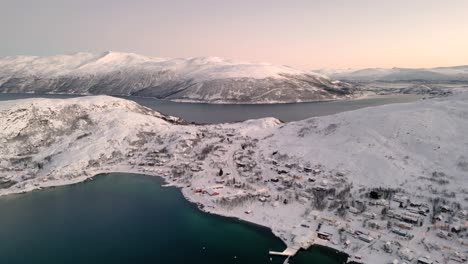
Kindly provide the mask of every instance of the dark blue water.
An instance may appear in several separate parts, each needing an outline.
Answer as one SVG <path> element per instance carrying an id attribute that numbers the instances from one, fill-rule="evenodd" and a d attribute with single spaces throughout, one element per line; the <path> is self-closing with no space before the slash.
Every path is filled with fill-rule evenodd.
<path id="1" fill-rule="evenodd" d="M 131 264 L 138 263 L 202 263 L 206 264 L 233 263 L 253 264 L 266 263 L 282 263 L 284 259 L 277 257 L 270 260 L 268 250 L 284 250 L 284 244 L 267 229 L 233 219 L 207 214 L 200 211 L 192 204 L 186 201 L 177 188 L 161 188 L 162 180 L 156 177 L 130 174 L 109 174 L 95 177 L 95 180 L 79 184 L 37 191 L 21 195 L 0 197 L 0 263 L 17 264 L 44 263 L 50 264 L 113 263 Z M 331 264 L 343 263 L 345 257 L 336 254 L 333 250 L 315 248 L 309 251 L 300 253 L 291 263 L 296 264 L 310 263 Z"/>
<path id="2" fill-rule="evenodd" d="M 284 244 L 272 234 L 270 230 L 235 220 L 203 213 L 183 198 L 179 190 L 172 188 L 160 188 L 161 179 L 147 176 L 122 174 L 98 176 L 94 181 L 76 185 L 44 190 L 26 194 L 0 198 L 0 263 L 16 264 L 43 263 L 53 264 L 64 263 L 78 264 L 85 263 L 236 263 L 251 264 L 266 263 L 282 263 L 284 259 L 280 258 L 269 259 L 268 250 L 284 250 Z M 418 96 L 389 96 L 369 99 L 329 102 L 270 105 L 217 105 L 168 102 L 149 98 L 125 97 L 148 107 L 166 114 L 178 116 L 192 122 L 203 123 L 213 123 L 228 122 L 272 116 L 285 121 L 290 121 L 347 111 L 370 106 L 392 103 L 399 103 L 417 100 Z M 343 263 L 345 257 L 332 250 L 313 248 L 299 254 L 289 262 L 293 264 L 303 264 L 307 263 L 328 264 Z M 0 101 L 39 97 L 46 98 L 66 98 L 77 97 L 70 95 L 0 94 Z"/>
<path id="3" fill-rule="evenodd" d="M 217 123 L 241 121 L 269 117 L 274 117 L 286 122 L 301 120 L 312 117 L 328 115 L 373 106 L 395 103 L 402 103 L 414 101 L 422 97 L 418 95 L 394 95 L 390 96 L 382 96 L 364 99 L 323 102 L 299 103 L 277 104 L 216 104 L 194 103 L 183 103 L 160 100 L 152 98 L 134 97 L 121 97 L 133 101 L 165 114 L 180 117 L 190 122 L 203 123 Z M 47 95 L 25 94 L 0 94 L 0 101 L 39 97 L 48 98 L 64 98 L 77 97 L 73 95 Z"/>

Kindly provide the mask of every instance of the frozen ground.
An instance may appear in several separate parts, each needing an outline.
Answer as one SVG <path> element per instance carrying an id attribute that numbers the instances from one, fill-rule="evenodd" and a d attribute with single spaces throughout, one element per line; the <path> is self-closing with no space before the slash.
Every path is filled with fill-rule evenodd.
<path id="1" fill-rule="evenodd" d="M 395 260 L 414 264 L 419 257 L 426 257 L 441 264 L 464 260 L 467 253 L 468 164 L 468 95 L 462 95 L 426 100 L 411 103 L 380 106 L 284 124 L 273 118 L 246 121 L 241 123 L 212 125 L 188 125 L 176 118 L 165 116 L 130 101 L 106 96 L 85 97 L 61 100 L 57 99 L 29 99 L 3 102 L 0 107 L 0 194 L 4 195 L 82 181 L 102 172 L 111 171 L 139 172 L 164 177 L 169 184 L 181 187 L 184 196 L 207 212 L 236 217 L 269 227 L 292 249 L 305 248 L 313 244 L 321 244 L 341 250 L 366 263 L 391 263 Z"/>

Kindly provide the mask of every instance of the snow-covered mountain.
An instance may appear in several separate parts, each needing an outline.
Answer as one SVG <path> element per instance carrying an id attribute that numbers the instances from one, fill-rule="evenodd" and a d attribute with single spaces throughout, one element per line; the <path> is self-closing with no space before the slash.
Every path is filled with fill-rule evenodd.
<path id="1" fill-rule="evenodd" d="M 172 59 L 148 57 L 130 53 L 106 52 L 101 54 L 81 53 L 46 57 L 22 56 L 0 58 L 0 92 L 16 93 L 21 92 L 124 95 L 155 97 L 161 99 L 217 103 L 229 102 L 240 103 L 256 103 L 312 101 L 348 98 L 353 96 L 354 90 L 352 85 L 331 79 L 319 74 L 299 70 L 284 66 L 279 66 L 263 63 L 254 63 L 229 60 L 216 57 L 203 57 L 183 59 Z"/>
<path id="2" fill-rule="evenodd" d="M 373 81 L 416 81 L 439 82 L 445 82 L 468 81 L 468 65 L 466 66 L 445 67 L 429 68 L 419 68 L 415 69 L 407 68 L 371 68 L 356 70 L 347 69 L 345 70 L 334 70 L 328 69 L 318 70 L 314 72 L 323 74 L 339 80 L 356 81 L 368 82 Z"/>
<path id="3" fill-rule="evenodd" d="M 165 116 L 130 101 L 106 96 L 82 97 L 70 99 L 30 99 L 1 102 L 0 110 L 0 195 L 29 191 L 40 188 L 80 182 L 102 172 L 131 172 L 162 176 L 170 183 L 180 187 L 185 197 L 209 212 L 234 217 L 267 226 L 292 249 L 306 248 L 310 243 L 321 244 L 344 251 L 352 256 L 357 254 L 367 263 L 391 263 L 402 245 L 416 257 L 429 255 L 441 264 L 446 255 L 461 256 L 466 252 L 466 240 L 468 217 L 468 137 L 468 95 L 461 95 L 410 103 L 380 106 L 284 124 L 273 118 L 246 121 L 241 123 L 209 125 L 187 125 L 176 118 Z M 412 225 L 405 229 L 413 238 L 395 234 L 396 226 L 401 224 L 399 217 L 406 214 L 422 220 L 421 225 Z M 400 201 L 411 201 L 422 206 L 403 208 L 400 202 L 393 206 L 392 198 L 373 200 L 367 196 L 373 192 L 398 194 Z M 329 241 L 317 239 L 315 231 L 318 224 L 328 226 L 334 240 Z M 375 242 L 369 243 L 357 237 L 355 231 L 363 230 Z M 443 238 L 451 226 L 464 228 L 458 233 L 450 233 L 450 239 Z M 390 253 L 381 250 L 389 241 L 398 246 Z M 340 228 L 350 235 L 340 240 Z M 379 230 L 369 226 L 370 222 L 380 224 Z"/>

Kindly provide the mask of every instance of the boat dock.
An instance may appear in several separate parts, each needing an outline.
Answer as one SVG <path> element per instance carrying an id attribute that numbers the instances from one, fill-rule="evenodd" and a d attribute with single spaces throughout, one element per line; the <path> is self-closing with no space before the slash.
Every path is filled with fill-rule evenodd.
<path id="1" fill-rule="evenodd" d="M 293 256 L 298 252 L 299 248 L 295 248 L 287 247 L 283 252 L 273 251 L 269 251 L 270 256 L 271 255 L 282 256 L 290 257 Z"/>
<path id="2" fill-rule="evenodd" d="M 286 259 L 284 263 L 288 263 L 289 258 L 290 258 L 296 255 L 299 250 L 302 249 L 306 250 L 315 243 L 316 233 L 313 231 L 311 231 L 307 234 L 300 234 L 296 236 L 294 240 L 295 240 L 293 245 L 288 246 L 285 250 L 281 252 L 275 251 L 269 251 L 269 254 L 272 255 L 278 256 L 282 256 L 286 257 Z"/>

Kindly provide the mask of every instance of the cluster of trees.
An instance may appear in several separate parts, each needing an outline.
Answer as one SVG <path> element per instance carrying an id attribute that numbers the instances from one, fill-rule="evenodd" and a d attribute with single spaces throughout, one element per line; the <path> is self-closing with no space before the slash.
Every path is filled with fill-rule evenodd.
<path id="1" fill-rule="evenodd" d="M 216 150 L 217 146 L 213 145 L 214 144 L 209 144 L 202 148 L 202 149 L 198 154 L 197 156 L 198 160 L 205 160 L 208 154 L 215 150 Z"/>
<path id="2" fill-rule="evenodd" d="M 256 196 L 251 194 L 247 194 L 247 195 L 238 196 L 229 198 L 223 197 L 215 201 L 218 205 L 229 208 L 229 209 L 240 206 L 248 202 L 252 202 L 256 200 Z"/>

